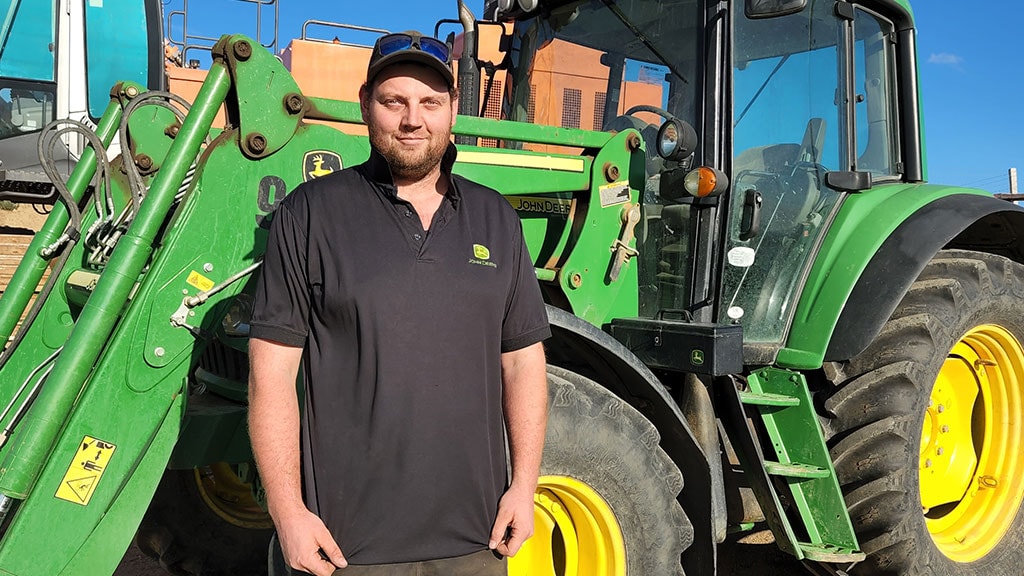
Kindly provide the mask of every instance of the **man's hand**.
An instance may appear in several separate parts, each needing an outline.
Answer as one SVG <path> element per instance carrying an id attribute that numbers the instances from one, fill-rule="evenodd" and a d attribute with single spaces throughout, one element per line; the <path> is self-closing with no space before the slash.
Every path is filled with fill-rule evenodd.
<path id="1" fill-rule="evenodd" d="M 490 536 L 489 548 L 496 551 L 504 556 L 512 557 L 518 552 L 523 543 L 533 535 L 534 529 L 534 491 L 529 489 L 519 489 L 511 486 L 499 502 L 497 517 Z"/>
<path id="2" fill-rule="evenodd" d="M 280 519 L 275 519 L 277 534 L 285 561 L 291 568 L 307 572 L 316 576 L 331 576 L 337 568 L 345 568 L 348 564 L 339 547 L 320 518 L 307 510 L 303 509 Z"/>

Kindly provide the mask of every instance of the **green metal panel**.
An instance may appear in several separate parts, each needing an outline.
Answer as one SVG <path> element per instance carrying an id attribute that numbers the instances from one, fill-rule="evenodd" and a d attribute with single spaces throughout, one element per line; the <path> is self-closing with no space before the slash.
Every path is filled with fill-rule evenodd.
<path id="1" fill-rule="evenodd" d="M 777 361 L 778 366 L 801 369 L 813 369 L 821 366 L 827 346 L 844 305 L 858 279 L 872 257 L 889 235 L 905 220 L 920 208 L 939 198 L 956 194 L 971 194 L 987 196 L 985 191 L 923 184 L 894 184 L 876 187 L 864 193 L 849 195 L 827 234 L 800 298 L 786 345 L 778 354 Z"/>

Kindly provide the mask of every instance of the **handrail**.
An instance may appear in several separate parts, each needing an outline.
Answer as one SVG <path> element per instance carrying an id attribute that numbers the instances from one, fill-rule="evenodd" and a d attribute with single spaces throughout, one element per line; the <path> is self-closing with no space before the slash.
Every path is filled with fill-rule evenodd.
<path id="1" fill-rule="evenodd" d="M 316 38 L 309 38 L 307 32 L 308 26 L 312 25 L 329 27 L 366 32 L 377 33 L 383 35 L 389 34 L 390 30 L 355 25 L 314 19 L 309 19 L 304 22 L 302 27 L 301 40 L 320 42 L 334 42 L 332 41 Z M 338 42 L 343 45 L 359 47 L 368 47 L 367 45 L 345 42 Z"/>
<path id="2" fill-rule="evenodd" d="M 165 31 L 168 44 L 178 47 L 180 51 L 182 65 L 187 66 L 188 62 L 187 53 L 193 50 L 201 50 L 209 53 L 220 37 L 212 37 L 193 34 L 189 34 L 189 0 L 182 0 L 182 10 L 173 10 L 166 13 Z M 276 55 L 279 47 L 280 0 L 236 0 L 257 5 L 256 12 L 256 27 L 255 40 L 262 46 Z M 264 42 L 262 38 L 262 18 L 263 6 L 274 6 L 273 27 L 273 35 L 269 42 Z M 181 38 L 177 41 L 171 34 L 173 18 L 177 16 L 181 16 Z"/>

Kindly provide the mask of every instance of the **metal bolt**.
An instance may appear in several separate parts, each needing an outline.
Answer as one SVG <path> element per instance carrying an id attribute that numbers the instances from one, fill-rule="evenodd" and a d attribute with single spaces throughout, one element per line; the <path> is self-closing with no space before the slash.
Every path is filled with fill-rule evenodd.
<path id="1" fill-rule="evenodd" d="M 583 282 L 583 279 L 581 274 L 577 272 L 570 275 L 570 286 L 573 288 L 580 288 Z"/>
<path id="2" fill-rule="evenodd" d="M 941 456 L 944 452 L 944 449 L 941 447 L 937 447 L 936 451 L 936 455 L 937 455 Z"/>
<path id="3" fill-rule="evenodd" d="M 165 354 L 165 349 L 162 347 L 156 347 L 154 350 L 154 355 L 157 357 L 163 357 Z"/>
<path id="4" fill-rule="evenodd" d="M 135 157 L 135 162 L 139 169 L 146 171 L 152 169 L 153 165 L 153 159 L 149 156 L 145 154 L 140 154 Z"/>
<path id="5" fill-rule="evenodd" d="M 301 95 L 292 93 L 294 94 L 288 94 L 285 98 L 285 109 L 291 114 L 297 114 L 302 112 L 304 102 Z"/>
<path id="6" fill-rule="evenodd" d="M 178 134 L 181 127 L 179 123 L 175 122 L 167 127 L 165 134 L 171 138 L 175 138 Z"/>
<path id="7" fill-rule="evenodd" d="M 267 144 L 266 138 L 261 134 L 257 132 L 248 135 L 245 141 L 250 152 L 257 155 L 262 153 L 266 150 Z"/>
<path id="8" fill-rule="evenodd" d="M 183 289 L 182 292 L 183 295 L 188 295 L 189 293 L 187 289 Z"/>
<path id="9" fill-rule="evenodd" d="M 137 87 L 129 85 L 125 89 L 125 95 L 131 98 L 135 97 L 140 93 Z"/>
<path id="10" fill-rule="evenodd" d="M 604 167 L 604 174 L 608 182 L 614 182 L 618 180 L 620 175 L 618 167 L 610 163 L 606 163 Z"/>
<path id="11" fill-rule="evenodd" d="M 635 133 L 631 133 L 627 138 L 626 144 L 628 149 L 632 152 L 636 151 L 640 148 L 641 144 L 641 140 L 639 136 Z"/>
<path id="12" fill-rule="evenodd" d="M 937 408 L 937 410 L 940 414 L 941 413 L 945 411 L 945 409 L 944 405 L 940 404 L 939 404 Z"/>
<path id="13" fill-rule="evenodd" d="M 204 263 L 203 266 L 203 270 L 208 273 L 212 272 L 214 268 L 212 264 L 213 263 Z"/>
<path id="14" fill-rule="evenodd" d="M 926 459 L 924 466 L 927 468 L 932 466 L 932 462 L 930 459 Z"/>
<path id="15" fill-rule="evenodd" d="M 242 40 L 235 43 L 233 47 L 234 54 L 237 59 L 241 61 L 248 60 L 252 54 L 252 46 L 246 41 Z"/>
<path id="16" fill-rule="evenodd" d="M 940 431 L 943 433 L 948 433 L 949 431 L 949 426 L 947 425 L 943 425 L 940 427 Z"/>

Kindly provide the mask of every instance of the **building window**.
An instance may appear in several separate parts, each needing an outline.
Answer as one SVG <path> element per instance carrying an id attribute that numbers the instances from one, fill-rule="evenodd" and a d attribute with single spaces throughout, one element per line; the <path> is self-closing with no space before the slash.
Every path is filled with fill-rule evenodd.
<path id="1" fill-rule="evenodd" d="M 582 96 L 581 90 L 577 89 L 566 88 L 563 92 L 562 115 L 561 126 L 568 128 L 580 128 L 580 113 Z"/>
<path id="2" fill-rule="evenodd" d="M 594 100 L 594 115 L 593 130 L 599 131 L 603 130 L 604 122 L 604 110 L 606 102 L 606 92 L 596 92 Z"/>

